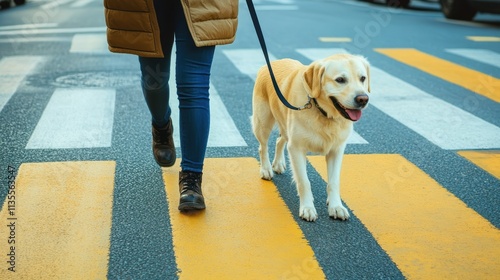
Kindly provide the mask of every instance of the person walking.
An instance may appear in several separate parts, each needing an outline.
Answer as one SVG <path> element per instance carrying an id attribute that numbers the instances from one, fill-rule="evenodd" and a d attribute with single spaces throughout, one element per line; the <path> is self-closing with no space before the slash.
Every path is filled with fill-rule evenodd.
<path id="1" fill-rule="evenodd" d="M 152 149 L 155 160 L 161 167 L 169 167 L 175 164 L 176 154 L 173 138 L 173 126 L 171 116 L 169 84 L 171 56 L 174 40 L 176 49 L 176 74 L 177 96 L 179 103 L 179 118 L 180 142 L 182 157 L 180 165 L 179 180 L 180 200 L 178 209 L 182 211 L 206 209 L 205 203 L 201 189 L 204 159 L 208 140 L 210 121 L 209 94 L 210 72 L 216 45 L 230 44 L 234 41 L 238 22 L 238 0 L 104 0 L 108 47 L 111 52 L 133 54 L 138 55 L 141 73 L 141 85 L 144 97 L 152 117 Z"/>

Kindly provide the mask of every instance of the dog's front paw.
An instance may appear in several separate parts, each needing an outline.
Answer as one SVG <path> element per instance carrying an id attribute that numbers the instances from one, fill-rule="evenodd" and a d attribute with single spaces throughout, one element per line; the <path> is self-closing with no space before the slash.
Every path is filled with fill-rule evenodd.
<path id="1" fill-rule="evenodd" d="M 278 161 L 274 161 L 272 167 L 274 172 L 278 174 L 281 174 L 285 172 L 286 168 L 286 161 L 282 160 Z"/>
<path id="2" fill-rule="evenodd" d="M 273 170 L 270 168 L 261 168 L 260 171 L 261 178 L 265 180 L 272 180 L 274 173 L 273 175 Z"/>
<path id="3" fill-rule="evenodd" d="M 303 219 L 310 222 L 313 221 L 317 220 L 318 216 L 317 212 L 314 206 L 310 207 L 300 207 L 300 209 L 299 216 Z"/>
<path id="4" fill-rule="evenodd" d="M 335 219 L 347 220 L 350 216 L 348 211 L 344 206 L 340 205 L 335 205 L 337 206 L 331 205 L 330 204 L 328 208 L 329 216 Z"/>

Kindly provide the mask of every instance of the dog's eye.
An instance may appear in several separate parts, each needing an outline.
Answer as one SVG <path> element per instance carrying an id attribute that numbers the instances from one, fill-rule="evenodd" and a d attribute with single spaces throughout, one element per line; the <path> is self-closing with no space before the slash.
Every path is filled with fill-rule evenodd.
<path id="1" fill-rule="evenodd" d="M 364 77 L 363 75 L 360 79 L 361 82 L 364 82 L 366 79 L 365 75 Z"/>
<path id="2" fill-rule="evenodd" d="M 346 82 L 346 79 L 343 77 L 339 77 L 335 79 L 336 82 L 342 84 Z"/>

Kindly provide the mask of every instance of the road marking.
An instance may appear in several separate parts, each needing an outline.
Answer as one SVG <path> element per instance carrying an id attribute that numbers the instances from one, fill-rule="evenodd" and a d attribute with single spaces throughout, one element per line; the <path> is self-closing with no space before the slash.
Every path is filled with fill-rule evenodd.
<path id="1" fill-rule="evenodd" d="M 179 167 L 163 169 L 163 175 L 169 206 L 170 219 L 172 226 L 173 245 L 178 266 L 180 279 L 231 279 L 236 277 L 243 279 L 294 279 L 305 274 L 311 279 L 325 279 L 323 272 L 314 256 L 314 253 L 284 202 L 272 182 L 260 179 L 257 161 L 253 158 L 222 158 L 205 160 L 203 187 L 207 210 L 193 213 L 180 213 L 177 208 L 179 202 L 178 173 Z"/>
<path id="2" fill-rule="evenodd" d="M 115 161 L 98 161 L 94 162 L 68 162 L 24 163 L 20 166 L 15 183 L 15 199 L 7 197 L 0 214 L 0 219 L 7 224 L 15 222 L 15 231 L 4 225 L 0 227 L 0 236 L 6 240 L 0 244 L 3 264 L 0 274 L 0 279 L 65 279 L 105 279 L 108 271 L 108 255 L 110 244 L 111 220 L 113 197 Z M 6 255 L 12 251 L 10 247 L 14 245 L 16 273 L 7 270 Z M 8 201 L 15 201 L 15 208 L 12 216 L 8 208 Z M 14 235 L 15 244 L 7 244 L 7 238 Z"/>
<path id="3" fill-rule="evenodd" d="M 269 2 L 273 2 L 281 4 L 291 4 L 295 3 L 295 0 L 268 0 L 264 1 L 258 0 L 256 1 L 254 1 L 254 3 Z"/>
<path id="4" fill-rule="evenodd" d="M 312 61 L 321 59 L 326 58 L 335 54 L 340 53 L 347 53 L 346 49 L 340 48 L 302 48 L 300 49 L 296 49 L 297 52 Z"/>
<path id="5" fill-rule="evenodd" d="M 294 5 L 256 5 L 255 8 L 256 12 L 257 10 L 264 11 L 277 11 L 294 10 L 298 10 L 298 6 Z"/>
<path id="6" fill-rule="evenodd" d="M 12 49 L 15 49 L 16 46 L 14 44 L 22 43 L 39 42 L 63 42 L 70 41 L 73 39 L 70 37 L 23 37 L 19 38 L 12 38 L 0 39 L 0 43 L 9 43 L 13 44 Z"/>
<path id="7" fill-rule="evenodd" d="M 372 104 L 382 111 L 416 132 L 443 149 L 453 150 L 468 149 L 489 149 L 500 148 L 500 128 L 442 100 L 431 95 L 377 68 L 372 68 L 372 87 L 376 93 L 371 95 Z"/>
<path id="8" fill-rule="evenodd" d="M 248 76 L 255 81 L 257 73 L 262 66 L 267 65 L 261 49 L 231 49 L 229 50 L 223 50 L 224 55 L 227 57 L 240 72 Z M 278 60 L 273 54 L 269 53 L 269 57 L 270 61 Z"/>
<path id="9" fill-rule="evenodd" d="M 47 10 L 52 11 L 52 14 L 51 12 L 52 15 L 54 10 L 60 9 L 59 8 L 58 6 L 71 2 L 75 0 L 55 0 L 57 1 L 53 1 L 46 4 L 41 5 L 40 8 L 43 10 Z"/>
<path id="10" fill-rule="evenodd" d="M 426 174 L 402 156 L 388 154 L 384 155 L 345 155 L 342 173 L 342 196 L 347 205 L 367 228 L 405 276 L 409 279 L 495 279 L 500 273 L 500 231 L 489 222 L 441 186 Z M 308 159 L 326 181 L 326 169 L 324 157 L 313 156 Z M 363 176 L 359 176 L 360 167 L 363 171 Z"/>
<path id="11" fill-rule="evenodd" d="M 214 86 L 210 83 L 209 95 L 210 93 L 210 131 L 207 146 L 210 147 L 241 147 L 248 145 L 241 135 L 232 118 Z M 179 122 L 179 102 L 177 96 L 175 69 L 175 63 L 171 63 L 171 70 L 170 68 L 171 78 L 169 83 L 170 97 L 169 103 L 171 108 L 171 117 L 174 124 L 174 143 L 176 147 L 180 147 L 180 130 L 178 126 Z M 172 55 L 172 61 L 175 61 L 175 50 Z"/>
<path id="12" fill-rule="evenodd" d="M 467 36 L 466 38 L 473 41 L 480 42 L 500 42 L 500 37 L 490 36 Z"/>
<path id="13" fill-rule="evenodd" d="M 62 28 L 40 29 L 34 29 L 30 30 L 27 32 L 24 30 L 10 30 L 0 31 L 0 36 L 21 35 L 26 35 L 49 34 L 55 34 L 78 33 L 93 33 L 100 32 L 105 33 L 106 31 L 106 27 L 89 27 L 85 28 Z"/>
<path id="14" fill-rule="evenodd" d="M 500 151 L 459 151 L 458 154 L 472 162 L 498 179 L 500 179 Z"/>
<path id="15" fill-rule="evenodd" d="M 411 66 L 449 82 L 460 86 L 498 102 L 500 102 L 500 79 L 479 72 L 459 65 L 419 51 L 415 49 L 375 49 L 376 51 L 392 58 L 396 60 Z"/>
<path id="16" fill-rule="evenodd" d="M 0 31 L 3 30 L 12 30 L 21 29 L 27 33 L 30 33 L 30 30 L 38 28 L 46 28 L 57 27 L 58 25 L 58 23 L 33 23 L 29 24 L 13 25 L 4 26 L 0 26 Z"/>
<path id="17" fill-rule="evenodd" d="M 72 53 L 80 53 L 103 54 L 109 54 L 108 46 L 106 37 L 106 33 L 93 33 L 89 34 L 74 34 L 69 52 Z"/>
<path id="18" fill-rule="evenodd" d="M 441 148 L 452 150 L 485 149 L 493 149 L 500 148 L 500 128 L 417 88 L 371 65 L 371 86 L 370 103 L 379 109 Z M 297 51 L 312 60 L 347 51 L 343 49 L 333 48 L 325 48 L 323 49 L 301 49 Z"/>
<path id="19" fill-rule="evenodd" d="M 25 78 L 27 76 L 33 72 L 33 71 L 44 59 L 40 56 L 8 56 L 0 59 L 0 113 L 3 108 L 17 90 L 21 83 Z"/>
<path id="20" fill-rule="evenodd" d="M 352 40 L 351 38 L 347 37 L 319 37 L 319 40 L 322 42 L 351 42 Z"/>
<path id="21" fill-rule="evenodd" d="M 69 5 L 72 7 L 81 7 L 85 6 L 94 1 L 96 0 L 79 0 L 75 1 L 73 4 Z"/>
<path id="22" fill-rule="evenodd" d="M 257 73 L 262 66 L 266 65 L 266 62 L 261 50 L 259 49 L 236 49 L 234 50 L 223 50 L 223 52 L 239 71 L 244 74 L 248 76 L 255 81 Z M 356 132 L 353 130 L 350 136 L 347 141 L 348 144 L 369 144 L 366 140 Z M 276 57 L 269 52 L 269 57 L 270 61 L 276 60 Z"/>
<path id="23" fill-rule="evenodd" d="M 114 117 L 115 93 L 115 89 L 87 89 L 69 88 L 71 89 L 58 88 L 54 92 L 25 148 L 30 149 L 49 149 L 80 148 L 111 147 L 113 121 Z"/>
<path id="24" fill-rule="evenodd" d="M 451 53 L 465 57 L 474 60 L 487 64 L 497 67 L 500 67 L 500 54 L 490 50 L 484 49 L 446 49 L 446 51 Z"/>

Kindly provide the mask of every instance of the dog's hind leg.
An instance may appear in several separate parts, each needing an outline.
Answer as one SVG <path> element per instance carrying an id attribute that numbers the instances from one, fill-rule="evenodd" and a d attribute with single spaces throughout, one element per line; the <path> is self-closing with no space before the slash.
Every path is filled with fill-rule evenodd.
<path id="1" fill-rule="evenodd" d="M 269 157 L 268 146 L 268 141 L 271 133 L 274 126 L 274 119 L 267 104 L 264 102 L 258 102 L 257 103 L 255 99 L 253 104 L 254 110 L 252 118 L 252 129 L 255 136 L 259 143 L 260 168 L 260 172 L 261 178 L 267 180 L 271 180 L 273 176 L 273 172 L 271 164 Z M 260 108 L 256 111 L 255 108 Z"/>
<path id="2" fill-rule="evenodd" d="M 283 173 L 286 169 L 286 165 L 285 154 L 284 152 L 287 141 L 286 137 L 284 135 L 280 135 L 277 139 L 276 144 L 275 155 L 272 166 L 274 172 L 275 172 L 279 174 Z"/>
<path id="3" fill-rule="evenodd" d="M 328 196 L 327 201 L 329 216 L 335 219 L 347 220 L 350 216 L 347 209 L 343 206 L 340 195 L 340 180 L 341 166 L 345 148 L 346 144 L 345 143 L 337 149 L 329 152 L 326 156 L 328 179 L 327 192 Z"/>

